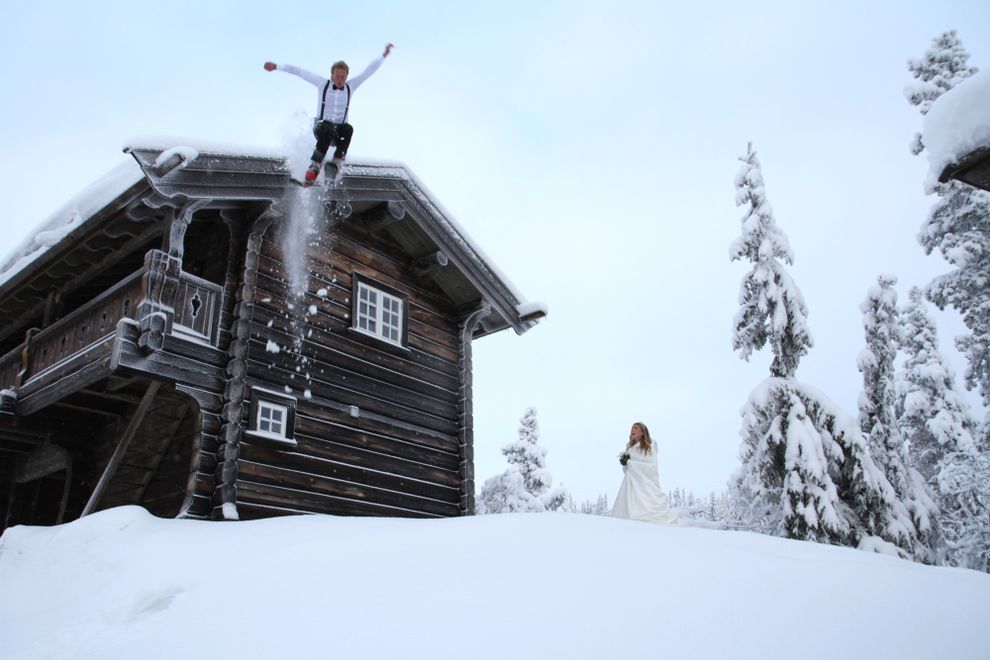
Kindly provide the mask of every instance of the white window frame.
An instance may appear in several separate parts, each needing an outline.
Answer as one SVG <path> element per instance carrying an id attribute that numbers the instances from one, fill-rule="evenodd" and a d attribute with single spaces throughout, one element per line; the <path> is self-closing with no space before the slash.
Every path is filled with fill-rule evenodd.
<path id="1" fill-rule="evenodd" d="M 363 281 L 358 281 L 353 319 L 353 329 L 399 347 L 403 346 L 405 319 L 405 299 L 386 292 Z"/>
<path id="2" fill-rule="evenodd" d="M 257 412 L 254 430 L 257 434 L 279 439 L 288 440 L 289 406 L 262 399 L 258 401 Z M 278 412 L 281 414 L 281 420 L 274 420 L 271 413 Z M 271 430 L 278 424 L 279 430 Z M 269 413 L 267 418 L 265 412 Z M 265 425 L 269 426 L 266 430 Z"/>

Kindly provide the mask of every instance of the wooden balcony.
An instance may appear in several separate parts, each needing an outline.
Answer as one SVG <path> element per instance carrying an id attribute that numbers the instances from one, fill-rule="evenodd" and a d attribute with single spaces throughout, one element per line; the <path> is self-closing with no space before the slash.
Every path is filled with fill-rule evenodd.
<path id="1" fill-rule="evenodd" d="M 168 342 L 194 343 L 199 352 L 218 353 L 219 315 L 223 291 L 222 286 L 182 272 L 180 260 L 157 250 L 147 252 L 144 266 L 101 295 L 45 328 L 28 330 L 24 341 L 0 359 L 0 390 L 15 391 L 18 415 L 30 414 L 63 397 L 109 375 L 121 367 L 120 355 L 122 338 L 136 345 L 143 355 L 163 350 Z M 130 372 L 141 371 L 132 360 L 126 365 Z M 149 366 L 149 375 L 155 375 L 153 366 Z"/>

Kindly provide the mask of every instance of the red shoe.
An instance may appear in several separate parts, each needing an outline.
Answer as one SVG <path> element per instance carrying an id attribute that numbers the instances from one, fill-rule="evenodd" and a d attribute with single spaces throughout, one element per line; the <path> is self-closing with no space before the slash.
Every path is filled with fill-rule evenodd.
<path id="1" fill-rule="evenodd" d="M 304 186 L 308 187 L 313 185 L 318 177 L 319 171 L 319 166 L 315 164 L 312 164 L 305 173 Z"/>

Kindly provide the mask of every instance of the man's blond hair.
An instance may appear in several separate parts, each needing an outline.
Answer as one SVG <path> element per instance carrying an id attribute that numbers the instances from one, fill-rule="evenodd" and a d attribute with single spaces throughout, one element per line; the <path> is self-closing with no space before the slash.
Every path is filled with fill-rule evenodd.
<path id="1" fill-rule="evenodd" d="M 334 63 L 331 68 L 331 74 L 338 69 L 343 69 L 347 73 L 349 73 L 349 68 L 345 61 L 340 60 Z"/>

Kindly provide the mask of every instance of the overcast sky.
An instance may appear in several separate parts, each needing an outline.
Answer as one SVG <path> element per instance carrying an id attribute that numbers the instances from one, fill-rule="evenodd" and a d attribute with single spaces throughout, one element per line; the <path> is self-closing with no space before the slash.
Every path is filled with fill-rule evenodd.
<path id="1" fill-rule="evenodd" d="M 738 462 L 740 407 L 769 370 L 765 352 L 745 364 L 731 351 L 731 323 L 746 265 L 727 260 L 744 209 L 735 208 L 733 180 L 749 140 L 757 148 L 776 222 L 788 235 L 797 260 L 790 272 L 805 296 L 816 346 L 802 362 L 797 378 L 822 390 L 852 415 L 862 383 L 855 360 L 864 343 L 860 303 L 880 272 L 898 275 L 900 297 L 948 268 L 938 256 L 925 256 L 914 237 L 931 204 L 921 188 L 928 163 L 907 149 L 922 120 L 901 93 L 911 80 L 905 60 L 921 56 L 937 33 L 956 28 L 976 67 L 990 68 L 990 4 L 983 0 L 926 2 L 494 2 L 37 2 L 0 5 L 0 59 L 4 64 L 4 103 L 0 105 L 0 186 L 5 204 L 0 256 L 6 255 L 46 217 L 93 180 L 127 158 L 120 149 L 132 137 L 152 134 L 277 148 L 300 113 L 314 113 L 312 86 L 290 76 L 264 72 L 265 59 L 327 73 L 333 60 L 346 59 L 355 74 L 393 41 L 395 52 L 353 98 L 351 155 L 405 162 L 527 298 L 548 302 L 551 316 L 522 337 L 506 332 L 475 343 L 476 466 L 479 483 L 505 468 L 499 449 L 514 438 L 525 407 L 536 406 L 550 471 L 581 501 L 607 493 L 611 502 L 622 476 L 616 459 L 633 421 L 645 421 L 660 444 L 660 482 L 704 494 L 722 489 Z M 955 313 L 938 314 L 942 344 L 959 372 L 963 371 L 950 337 L 964 330 Z"/>

